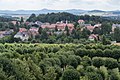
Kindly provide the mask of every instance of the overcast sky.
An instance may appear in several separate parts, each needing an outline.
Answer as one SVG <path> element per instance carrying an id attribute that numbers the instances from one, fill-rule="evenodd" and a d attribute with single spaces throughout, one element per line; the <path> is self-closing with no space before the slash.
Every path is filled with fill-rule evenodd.
<path id="1" fill-rule="evenodd" d="M 59 10 L 70 9 L 77 9 L 92 10 L 98 9 L 101 10 L 120 10 L 120 0 L 0 0 L 0 9 L 3 10 L 39 10 L 44 8 L 51 9 Z"/>

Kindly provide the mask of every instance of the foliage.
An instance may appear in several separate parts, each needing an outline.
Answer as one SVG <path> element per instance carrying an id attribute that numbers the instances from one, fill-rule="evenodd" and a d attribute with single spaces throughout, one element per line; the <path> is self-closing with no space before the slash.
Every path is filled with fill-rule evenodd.
<path id="1" fill-rule="evenodd" d="M 81 44 L 38 44 L 21 44 L 13 43 L 15 44 L 10 44 L 4 43 L 6 44 L 0 44 L 0 78 L 3 80 L 16 80 L 20 79 L 21 80 L 110 80 L 108 79 L 114 80 L 118 80 L 120 79 L 119 68 L 120 70 L 119 62 L 120 50 L 119 52 L 120 46 L 110 45 L 105 45 L 97 44 L 99 45 L 89 44 L 85 45 Z"/>
<path id="2" fill-rule="evenodd" d="M 64 71 L 63 75 L 62 76 L 62 80 L 80 80 L 80 77 L 78 72 L 74 70 L 70 70 L 72 69 Z"/>

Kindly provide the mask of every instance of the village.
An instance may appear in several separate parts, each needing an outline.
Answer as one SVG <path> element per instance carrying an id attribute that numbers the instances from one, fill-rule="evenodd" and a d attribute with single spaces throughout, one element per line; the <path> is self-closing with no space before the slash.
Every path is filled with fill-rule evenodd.
<path id="1" fill-rule="evenodd" d="M 19 30 L 14 36 L 14 38 L 18 38 L 22 40 L 23 41 L 28 41 L 28 40 L 32 35 L 32 38 L 36 38 L 34 37 L 39 34 L 39 28 L 46 29 L 48 29 L 47 32 L 48 35 L 52 35 L 54 34 L 59 35 L 63 33 L 66 33 L 65 29 L 66 27 L 67 26 L 69 30 L 70 35 L 72 32 L 75 28 L 75 27 L 74 23 L 70 23 L 72 22 L 65 20 L 67 21 L 62 21 L 54 23 L 56 24 L 52 24 L 45 22 L 47 23 L 43 23 L 39 21 L 33 22 L 25 22 L 27 21 L 22 22 L 22 24 L 26 24 L 28 26 L 32 26 L 28 29 L 27 29 L 23 27 L 24 28 L 19 28 Z M 97 28 L 101 29 L 101 25 L 103 24 L 100 23 L 96 24 L 93 26 L 90 24 L 86 24 L 84 20 L 80 19 L 80 21 L 79 19 L 77 23 L 79 24 L 76 26 L 80 26 L 80 30 L 81 32 L 84 28 L 85 29 L 89 30 L 91 34 L 90 34 L 88 38 L 91 42 L 92 41 L 100 39 L 99 34 L 94 34 L 93 31 L 96 27 Z M 0 32 L 0 38 L 4 38 L 3 37 L 11 35 L 14 31 L 13 29 L 7 29 L 9 30 L 1 31 Z M 114 29 L 117 27 L 120 27 L 120 24 L 114 24 L 112 25 L 112 29 L 111 33 L 114 33 Z M 17 21 L 11 21 L 12 24 L 16 25 Z M 57 30 L 57 31 L 55 30 L 56 28 Z M 36 26 L 37 24 L 37 28 Z"/>

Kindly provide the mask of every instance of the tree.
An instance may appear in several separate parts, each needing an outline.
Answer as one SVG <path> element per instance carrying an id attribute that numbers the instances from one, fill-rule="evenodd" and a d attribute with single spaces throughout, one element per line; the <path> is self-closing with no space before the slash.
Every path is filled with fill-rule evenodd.
<path id="1" fill-rule="evenodd" d="M 82 61 L 82 65 L 85 67 L 90 66 L 92 63 L 91 58 L 87 56 L 84 56 Z"/>
<path id="2" fill-rule="evenodd" d="M 62 76 L 62 80 L 80 80 L 80 76 L 79 72 L 75 71 L 77 70 L 71 69 L 67 69 L 69 70 L 65 70 Z"/>
<path id="3" fill-rule="evenodd" d="M 82 32 L 82 36 L 81 34 L 82 38 L 88 39 L 88 38 L 91 33 L 88 29 L 84 28 Z"/>
<path id="4" fill-rule="evenodd" d="M 61 77 L 63 72 L 62 68 L 58 66 L 55 66 L 55 71 L 57 75 L 56 76 L 56 80 L 60 80 Z"/>
<path id="5" fill-rule="evenodd" d="M 70 36 L 74 39 L 80 39 L 81 35 L 81 32 L 78 30 L 73 29 Z"/>
<path id="6" fill-rule="evenodd" d="M 118 49 L 113 49 L 112 55 L 113 57 L 114 58 L 118 60 L 120 57 L 120 50 Z"/>
<path id="7" fill-rule="evenodd" d="M 105 66 L 101 66 L 99 70 L 99 74 L 100 73 L 104 80 L 108 80 L 109 76 L 107 68 Z"/>
<path id="8" fill-rule="evenodd" d="M 77 70 L 80 74 L 80 76 L 85 76 L 85 70 L 83 66 L 84 65 L 79 65 L 77 68 Z"/>
<path id="9" fill-rule="evenodd" d="M 104 63 L 105 67 L 107 67 L 109 69 L 113 69 L 118 67 L 118 63 L 117 60 L 111 58 L 107 58 L 105 61 L 105 65 Z"/>
<path id="10" fill-rule="evenodd" d="M 94 66 L 100 68 L 100 66 L 104 65 L 104 60 L 103 59 L 98 57 L 94 57 L 92 60 Z"/>
<path id="11" fill-rule="evenodd" d="M 88 50 L 79 48 L 77 49 L 75 54 L 80 56 L 81 57 L 87 56 L 88 54 L 87 55 L 87 51 Z"/>
<path id="12" fill-rule="evenodd" d="M 114 69 L 111 71 L 110 72 L 110 80 L 120 80 L 120 74 L 118 68 Z"/>
<path id="13" fill-rule="evenodd" d="M 104 33 L 104 35 L 108 34 L 112 31 L 112 27 L 110 23 L 104 22 L 103 24 L 102 22 L 101 31 L 103 35 Z"/>
<path id="14" fill-rule="evenodd" d="M 36 20 L 36 15 L 35 14 L 31 14 L 31 16 L 26 20 L 30 22 L 35 22 Z"/>
<path id="15" fill-rule="evenodd" d="M 97 57 L 101 57 L 105 55 L 104 54 L 102 50 L 100 49 L 96 49 L 95 52 L 96 50 L 96 55 Z"/>
<path id="16" fill-rule="evenodd" d="M 61 67 L 64 69 L 65 68 L 67 64 L 67 60 L 66 56 L 62 55 L 59 55 L 58 57 L 61 62 Z"/>
<path id="17" fill-rule="evenodd" d="M 103 78 L 101 74 L 99 73 L 98 72 L 97 68 L 96 68 L 93 66 L 88 66 L 86 69 L 86 73 L 85 74 L 88 79 L 89 80 L 103 80 Z"/>
<path id="18" fill-rule="evenodd" d="M 101 29 L 97 27 L 96 26 L 93 30 L 93 34 L 101 34 Z"/>
<path id="19" fill-rule="evenodd" d="M 43 77 L 41 68 L 40 68 L 29 58 L 27 62 L 28 65 L 30 69 L 31 74 L 34 75 L 37 80 L 43 80 Z"/>
<path id="20" fill-rule="evenodd" d="M 24 80 L 28 79 L 29 80 L 34 79 L 32 80 L 36 79 L 36 76 L 34 76 L 34 71 L 33 73 L 29 71 L 32 71 L 31 68 L 29 68 L 27 63 L 19 59 L 15 59 L 11 61 L 13 62 L 12 63 L 13 67 L 10 67 L 13 69 L 12 73 L 14 74 L 10 74 L 16 77 L 15 78 L 15 79 L 19 79 Z"/>
<path id="21" fill-rule="evenodd" d="M 110 40 L 109 40 L 104 36 L 106 35 L 103 35 L 102 40 L 103 45 L 111 44 Z"/>
<path id="22" fill-rule="evenodd" d="M 9 25 L 9 29 L 14 29 L 15 25 L 13 23 L 9 22 L 8 25 Z"/>
<path id="23" fill-rule="evenodd" d="M 68 57 L 69 65 L 70 65 L 74 67 L 75 68 L 77 68 L 78 64 L 77 59 L 76 61 L 75 56 L 70 56 Z"/>
<path id="24" fill-rule="evenodd" d="M 20 22 L 21 23 L 25 22 L 24 21 L 24 18 L 22 16 Z"/>
<path id="25" fill-rule="evenodd" d="M 46 31 L 44 30 L 43 30 L 40 36 L 41 40 L 43 40 L 46 39 L 44 40 L 48 39 L 48 35 Z"/>
<path id="26" fill-rule="evenodd" d="M 113 53 L 112 50 L 108 49 L 105 49 L 104 52 L 103 57 L 112 57 L 113 56 L 112 53 Z"/>
<path id="27" fill-rule="evenodd" d="M 103 45 L 107 45 L 107 41 L 105 36 L 103 34 L 102 41 Z"/>
<path id="28" fill-rule="evenodd" d="M 49 68 L 49 69 L 45 75 L 44 76 L 44 80 L 56 80 L 56 76 L 57 74 L 55 72 L 54 68 Z"/>
<path id="29" fill-rule="evenodd" d="M 15 32 L 18 32 L 19 30 L 20 25 L 18 21 L 17 21 L 15 26 L 14 29 Z"/>
<path id="30" fill-rule="evenodd" d="M 69 36 L 69 30 L 68 26 L 65 27 L 66 35 Z"/>
<path id="31" fill-rule="evenodd" d="M 47 64 L 45 62 L 41 61 L 39 64 L 40 69 L 41 68 L 43 76 L 44 75 L 45 75 L 47 71 Z"/>
<path id="32" fill-rule="evenodd" d="M 104 80 L 100 74 L 94 72 L 90 72 L 87 74 L 88 80 Z"/>
<path id="33" fill-rule="evenodd" d="M 43 30 L 42 27 L 39 27 L 39 31 L 38 29 L 39 34 L 41 34 Z"/>
<path id="34" fill-rule="evenodd" d="M 55 27 L 55 31 L 58 31 L 58 29 L 56 25 Z"/>

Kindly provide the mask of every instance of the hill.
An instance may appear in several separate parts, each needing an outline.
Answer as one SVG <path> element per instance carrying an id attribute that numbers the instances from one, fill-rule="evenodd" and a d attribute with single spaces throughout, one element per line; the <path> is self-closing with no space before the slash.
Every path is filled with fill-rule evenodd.
<path id="1" fill-rule="evenodd" d="M 97 10 L 92 10 L 90 11 L 87 12 L 105 12 L 107 11 Z"/>
<path id="2" fill-rule="evenodd" d="M 86 12 L 85 10 L 75 9 L 61 10 L 54 10 L 46 9 L 43 9 L 39 10 L 18 10 L 14 11 L 8 10 L 0 10 L 0 14 L 5 15 L 20 14 L 18 15 L 23 14 L 28 14 L 28 15 L 33 13 L 37 14 L 41 14 L 54 13 L 52 12 L 56 13 L 61 12 L 66 12 L 78 15 L 81 13 Z"/>
<path id="3" fill-rule="evenodd" d="M 44 22 L 55 23 L 59 21 L 67 21 L 65 20 L 72 22 L 76 22 L 80 19 L 82 19 L 86 21 L 87 22 L 92 21 L 96 23 L 101 22 L 108 21 L 108 19 L 98 16 L 93 16 L 85 15 L 81 16 L 83 15 L 80 16 L 65 12 L 59 13 L 61 12 L 57 13 L 52 13 L 44 14 L 40 14 L 37 16 L 34 14 L 31 15 L 27 20 L 27 21 L 31 22 L 32 20 L 32 22 L 36 21 L 40 21 L 44 23 Z"/>
<path id="4" fill-rule="evenodd" d="M 36 21 L 34 20 L 43 22 L 56 23 L 58 21 L 67 21 L 65 20 L 72 21 L 77 21 L 79 18 L 79 16 L 68 13 L 64 12 L 62 13 L 52 13 L 48 14 L 50 13 L 46 14 L 40 14 L 36 17 L 32 17 L 34 14 L 31 15 L 27 21 Z"/>

